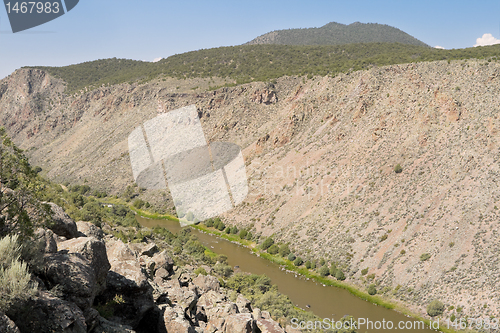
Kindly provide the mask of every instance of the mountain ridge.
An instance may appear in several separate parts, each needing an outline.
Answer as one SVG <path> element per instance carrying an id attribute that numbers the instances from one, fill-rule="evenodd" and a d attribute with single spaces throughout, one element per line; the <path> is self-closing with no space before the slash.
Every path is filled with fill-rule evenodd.
<path id="1" fill-rule="evenodd" d="M 395 42 L 419 46 L 429 47 L 430 46 L 397 28 L 388 25 L 375 23 L 365 23 L 355 22 L 348 25 L 335 22 L 330 22 L 321 27 L 317 28 L 287 29 L 274 31 L 261 35 L 243 45 L 266 44 L 297 45 L 335 45 L 357 43 L 370 43 L 374 42 L 393 43 Z"/>

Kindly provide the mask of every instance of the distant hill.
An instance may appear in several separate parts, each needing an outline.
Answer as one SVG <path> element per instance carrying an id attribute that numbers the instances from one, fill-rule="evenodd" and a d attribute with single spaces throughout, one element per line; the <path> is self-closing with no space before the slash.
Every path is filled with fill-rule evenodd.
<path id="1" fill-rule="evenodd" d="M 293 29 L 283 30 L 278 30 L 264 34 L 245 44 L 270 44 L 293 45 L 335 45 L 357 43 L 374 43 L 374 42 L 407 44 L 419 46 L 429 46 L 408 34 L 396 28 L 386 25 L 374 23 L 364 23 L 356 22 L 348 25 L 332 22 L 318 28 Z"/>

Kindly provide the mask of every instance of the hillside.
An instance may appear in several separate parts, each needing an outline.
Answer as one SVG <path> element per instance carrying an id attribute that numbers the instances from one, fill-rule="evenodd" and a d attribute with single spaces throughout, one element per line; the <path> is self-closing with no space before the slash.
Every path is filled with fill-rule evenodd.
<path id="1" fill-rule="evenodd" d="M 248 45 L 259 44 L 303 45 L 334 45 L 358 43 L 397 43 L 428 47 L 428 45 L 406 33 L 396 28 L 386 25 L 374 23 L 366 23 L 355 22 L 348 25 L 332 22 L 318 28 L 290 29 L 273 31 L 260 36 L 247 43 Z"/>
<path id="2" fill-rule="evenodd" d="M 26 150 L 31 162 L 42 167 L 44 175 L 59 182 L 86 184 L 118 195 L 134 182 L 127 150 L 127 138 L 131 131 L 148 119 L 185 105 L 196 104 L 208 142 L 229 141 L 241 146 L 246 161 L 250 192 L 244 203 L 224 216 L 226 223 L 251 227 L 253 234 L 272 235 L 278 241 L 291 243 L 292 250 L 306 259 L 326 259 L 338 262 L 346 273 L 347 281 L 363 288 L 374 282 L 380 292 L 411 306 L 416 311 L 423 313 L 430 300 L 436 298 L 452 307 L 443 316 L 500 317 L 499 224 L 500 190 L 500 81 L 500 64 L 495 59 L 440 61 L 393 65 L 331 76 L 282 76 L 273 83 L 255 82 L 211 90 L 208 86 L 223 84 L 223 79 L 195 78 L 184 79 L 160 78 L 141 84 L 124 83 L 67 96 L 64 82 L 39 69 L 21 69 L 0 82 L 0 120 L 16 143 Z M 172 207 L 168 194 L 147 191 L 140 197 L 169 212 Z M 499 52 L 493 47 L 459 52 Z M 394 172 L 399 163 L 402 172 Z"/>
<path id="3" fill-rule="evenodd" d="M 395 43 L 371 43 L 327 46 L 250 45 L 218 48 L 189 52 L 172 56 L 155 63 L 113 58 L 100 60 L 62 67 L 37 67 L 66 82 L 65 93 L 72 93 L 87 89 L 122 83 L 144 83 L 160 76 L 164 78 L 227 78 L 232 85 L 258 81 L 272 80 L 284 76 L 309 75 L 334 76 L 341 73 L 380 66 L 413 62 L 475 58 L 479 59 L 497 56 L 500 49 L 499 45 L 484 47 L 449 50 L 442 50 L 425 47 Z"/>

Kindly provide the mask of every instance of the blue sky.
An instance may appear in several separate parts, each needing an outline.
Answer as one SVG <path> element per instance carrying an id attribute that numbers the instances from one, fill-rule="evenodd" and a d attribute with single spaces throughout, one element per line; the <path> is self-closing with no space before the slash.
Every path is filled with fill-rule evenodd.
<path id="1" fill-rule="evenodd" d="M 318 1 L 284 1 L 262 0 L 244 1 L 239 0 L 225 1 L 111 0 L 80 0 L 79 4 L 70 12 L 50 22 L 23 32 L 12 34 L 5 7 L 0 7 L 0 79 L 20 67 L 36 65 L 60 66 L 98 59 L 116 57 L 150 61 L 157 58 L 199 49 L 242 44 L 266 32 L 279 29 L 317 27 L 333 21 L 345 24 L 356 22 L 387 24 L 398 28 L 432 46 L 438 45 L 448 49 L 470 47 L 476 44 L 476 39 L 488 33 L 493 35 L 489 39 L 494 42 L 500 39 L 500 1 L 429 1 L 425 0 L 371 1 L 342 0 Z"/>

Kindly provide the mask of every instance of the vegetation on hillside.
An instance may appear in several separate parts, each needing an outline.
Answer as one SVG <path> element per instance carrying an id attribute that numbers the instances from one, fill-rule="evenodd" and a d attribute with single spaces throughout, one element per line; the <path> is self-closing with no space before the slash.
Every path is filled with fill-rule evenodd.
<path id="1" fill-rule="evenodd" d="M 330 46 L 248 45 L 216 48 L 189 52 L 172 56 L 155 63 L 112 58 L 63 67 L 36 67 L 64 80 L 67 84 L 67 92 L 74 92 L 86 87 L 90 88 L 127 82 L 145 82 L 162 75 L 181 79 L 186 78 L 204 78 L 215 77 L 230 78 L 237 84 L 255 81 L 263 81 L 272 80 L 283 76 L 318 75 L 323 76 L 370 68 L 376 66 L 426 61 L 478 58 L 478 59 L 491 58 L 495 60 L 500 56 L 500 45 L 461 49 L 447 50 L 395 43 L 371 43 L 367 44 L 354 44 Z"/>
<path id="2" fill-rule="evenodd" d="M 396 28 L 386 25 L 374 23 L 365 23 L 356 22 L 348 25 L 332 22 L 318 28 L 292 29 L 274 31 L 260 36 L 246 44 L 271 44 L 294 45 L 333 45 L 357 43 L 371 43 L 375 42 L 392 43 L 398 43 L 422 46 L 429 46 L 424 43 L 404 32 Z"/>

